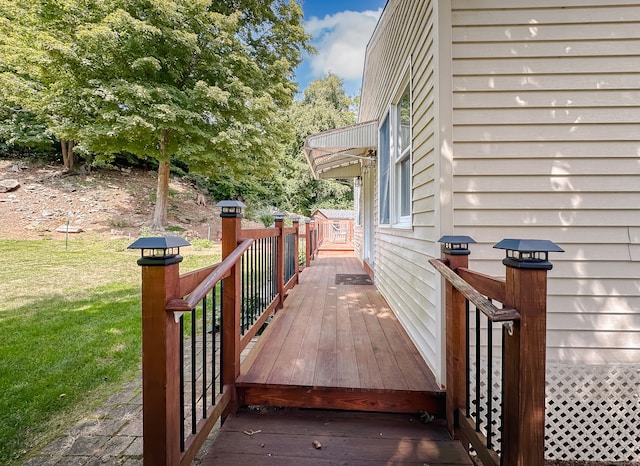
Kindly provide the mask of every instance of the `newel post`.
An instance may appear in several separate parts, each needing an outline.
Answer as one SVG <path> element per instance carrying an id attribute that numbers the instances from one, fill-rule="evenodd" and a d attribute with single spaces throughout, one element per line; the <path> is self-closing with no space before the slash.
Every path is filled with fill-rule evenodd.
<path id="1" fill-rule="evenodd" d="M 297 285 L 299 282 L 299 273 L 300 269 L 299 260 L 299 241 L 300 237 L 299 226 L 300 217 L 295 214 L 292 218 L 293 227 L 295 228 L 295 235 L 294 258 L 294 273 L 295 279 L 294 283 Z"/>
<path id="2" fill-rule="evenodd" d="M 155 238 L 140 238 L 128 247 L 141 250 L 141 257 L 137 262 L 141 267 L 142 283 L 142 366 L 143 428 L 143 460 L 145 465 L 174 465 L 180 463 L 180 425 L 182 421 L 180 417 L 179 382 L 179 356 L 180 326 L 174 317 L 174 313 L 165 311 L 168 301 L 179 297 L 179 263 L 183 260 L 178 251 L 180 247 L 190 245 L 187 241 L 179 237 L 159 237 Z"/>
<path id="3" fill-rule="evenodd" d="M 506 258 L 502 261 L 506 268 L 506 293 L 505 306 L 516 308 L 520 315 L 520 321 L 513 321 L 513 327 L 504 327 L 504 348 L 502 451 L 503 464 L 517 466 L 544 466 L 546 339 L 547 272 L 552 269 L 552 265 L 548 260 L 548 252 L 565 252 L 551 241 L 541 240 L 523 240 L 505 239 L 493 247 L 506 250 Z"/>
<path id="4" fill-rule="evenodd" d="M 222 379 L 225 386 L 229 385 L 233 386 L 240 373 L 240 345 L 241 297 L 241 267 L 238 262 L 231 270 L 231 275 L 223 280 L 222 309 L 223 307 L 222 328 L 223 348 Z M 241 232 L 242 210 L 246 207 L 241 201 L 220 201 L 216 206 L 221 208 L 222 230 L 222 260 L 227 257 L 237 248 L 240 238 Z M 225 414 L 235 411 L 236 400 L 234 394 L 234 399 Z"/>
<path id="5" fill-rule="evenodd" d="M 314 260 L 317 252 L 318 246 L 319 237 L 318 230 L 318 226 L 315 220 L 312 219 L 310 224 L 311 226 L 311 259 Z"/>
<path id="6" fill-rule="evenodd" d="M 279 298 L 279 303 L 277 307 L 279 309 L 283 306 L 284 298 L 284 253 L 285 249 L 284 226 L 284 219 L 286 215 L 284 212 L 274 212 L 275 228 L 279 229 L 277 243 L 277 266 L 276 270 L 277 290 Z"/>
<path id="7" fill-rule="evenodd" d="M 454 287 L 449 281 L 445 279 L 446 307 L 446 412 L 447 427 L 452 437 L 456 438 L 456 429 L 458 425 L 459 410 L 465 408 L 466 372 L 466 300 L 463 294 Z M 468 245 L 476 242 L 468 236 L 444 236 L 437 241 L 444 244 L 443 252 L 450 268 L 455 271 L 459 268 L 468 268 L 470 251 Z"/>
<path id="8" fill-rule="evenodd" d="M 311 221 L 308 217 L 305 221 L 305 267 L 310 267 L 312 245 L 311 243 L 312 239 L 311 234 Z"/>

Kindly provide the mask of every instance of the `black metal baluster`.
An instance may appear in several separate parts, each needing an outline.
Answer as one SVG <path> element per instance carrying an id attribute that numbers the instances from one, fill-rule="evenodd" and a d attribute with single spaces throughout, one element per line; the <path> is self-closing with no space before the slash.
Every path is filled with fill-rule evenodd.
<path id="1" fill-rule="evenodd" d="M 196 321 L 197 319 L 196 310 L 193 310 L 191 316 L 191 391 L 191 410 L 192 430 L 192 434 L 196 435 L 196 429 L 197 425 L 196 418 L 196 363 L 197 359 L 196 352 Z"/>
<path id="2" fill-rule="evenodd" d="M 211 388 L 212 393 L 211 400 L 211 404 L 214 405 L 216 396 L 216 385 L 215 381 L 216 375 L 216 332 L 217 310 L 217 302 L 216 293 L 218 286 L 216 283 L 212 290 L 212 323 L 211 354 L 211 375 L 212 379 Z"/>
<path id="3" fill-rule="evenodd" d="M 480 432 L 480 415 L 481 407 L 480 403 L 481 387 L 481 369 L 480 365 L 481 345 L 480 311 L 475 306 L 475 320 L 476 326 L 475 330 L 476 336 L 476 362 L 475 366 L 476 370 L 475 376 L 476 388 L 476 396 L 475 400 L 476 408 L 476 432 Z"/>
<path id="4" fill-rule="evenodd" d="M 257 289 L 258 271 L 257 267 L 258 251 L 257 244 L 253 243 L 252 274 L 252 314 L 250 324 L 248 327 L 252 326 L 256 319 L 258 303 Z"/>
<path id="5" fill-rule="evenodd" d="M 179 375 L 179 387 L 180 409 L 180 451 L 185 451 L 185 428 L 184 424 L 185 420 L 185 408 L 184 410 L 185 403 L 184 380 L 184 316 L 180 316 L 179 320 L 180 330 L 179 355 L 180 362 Z"/>
<path id="6" fill-rule="evenodd" d="M 271 237 L 271 267 L 272 289 L 271 288 L 272 295 L 272 299 L 276 297 L 277 291 L 277 273 L 275 263 L 277 255 L 277 242 L 275 241 L 275 237 Z"/>
<path id="7" fill-rule="evenodd" d="M 470 377 L 470 305 L 469 300 L 465 300 L 465 339 L 466 343 L 465 347 L 466 355 L 465 359 L 466 365 L 466 382 L 465 399 L 466 417 L 470 418 L 470 392 L 471 388 Z"/>
<path id="8" fill-rule="evenodd" d="M 219 343 L 220 348 L 219 353 L 219 363 L 220 385 L 220 394 L 224 393 L 223 392 L 224 384 L 223 376 L 224 354 L 224 331 L 223 333 L 224 325 L 224 298 L 223 300 L 224 292 L 224 282 L 220 282 L 220 322 L 219 326 L 220 330 L 219 337 L 220 342 Z"/>
<path id="9" fill-rule="evenodd" d="M 246 317 L 247 287 L 247 282 L 246 278 L 247 270 L 247 251 L 242 256 L 241 278 L 242 282 L 241 287 L 242 291 L 241 302 L 241 327 L 240 331 L 242 334 L 242 329 L 244 329 L 246 322 Z"/>
<path id="10" fill-rule="evenodd" d="M 493 322 L 488 319 L 488 361 L 487 368 L 488 372 L 487 379 L 487 422 L 486 427 L 487 435 L 487 447 L 490 451 L 492 448 L 492 369 L 492 347 L 493 337 L 492 339 Z"/>
<path id="11" fill-rule="evenodd" d="M 260 276 L 260 282 L 258 288 L 258 294 L 260 297 L 260 301 L 263 307 L 266 300 L 264 294 L 264 249 L 262 246 L 262 239 L 260 239 L 258 250 L 260 252 L 258 256 L 258 268 Z"/>
<path id="12" fill-rule="evenodd" d="M 202 313 L 202 368 L 203 372 L 202 377 L 202 396 L 203 418 L 207 418 L 207 405 L 206 401 L 207 397 L 207 329 L 207 297 L 206 293 L 203 300 Z"/>

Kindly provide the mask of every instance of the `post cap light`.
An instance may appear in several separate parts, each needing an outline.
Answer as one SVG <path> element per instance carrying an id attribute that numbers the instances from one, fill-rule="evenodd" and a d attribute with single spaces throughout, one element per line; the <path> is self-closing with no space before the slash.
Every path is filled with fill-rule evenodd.
<path id="1" fill-rule="evenodd" d="M 296 215 L 292 215 L 291 218 L 292 222 L 295 223 L 299 223 L 300 219 L 300 216 Z"/>
<path id="2" fill-rule="evenodd" d="M 182 237 L 171 236 L 173 237 L 143 237 L 138 239 L 128 246 L 128 249 L 139 249 L 141 252 L 141 257 L 138 261 L 138 265 L 169 265 L 183 261 L 179 254 L 180 248 L 191 244 Z"/>
<path id="3" fill-rule="evenodd" d="M 221 208 L 221 217 L 242 217 L 242 210 L 247 206 L 240 201 L 236 200 L 225 200 L 220 202 L 215 206 Z"/>
<path id="4" fill-rule="evenodd" d="M 503 260 L 504 265 L 516 268 L 527 269 L 551 270 L 553 266 L 548 260 L 548 252 L 564 252 L 564 250 L 554 243 L 548 240 L 522 239 L 504 239 L 492 247 L 506 250 L 506 256 Z"/>
<path id="5" fill-rule="evenodd" d="M 305 224 L 309 224 L 311 223 L 311 219 L 309 218 L 305 218 Z"/>
<path id="6" fill-rule="evenodd" d="M 469 236 L 457 235 L 446 235 L 441 237 L 438 241 L 440 243 L 444 243 L 444 253 L 452 255 L 469 255 L 470 253 L 468 246 L 470 244 L 474 244 L 477 242 Z"/>
<path id="7" fill-rule="evenodd" d="M 276 222 L 280 222 L 284 221 L 284 220 L 287 215 L 287 213 L 278 211 L 273 213 L 274 219 Z"/>

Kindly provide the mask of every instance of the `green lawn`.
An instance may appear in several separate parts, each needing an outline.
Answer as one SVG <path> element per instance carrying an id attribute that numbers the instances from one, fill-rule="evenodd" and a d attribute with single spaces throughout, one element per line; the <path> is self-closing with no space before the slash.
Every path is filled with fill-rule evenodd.
<path id="1" fill-rule="evenodd" d="M 0 241 L 0 255 L 2 262 L 0 269 L 0 464 L 12 464 L 21 456 L 64 432 L 64 428 L 116 391 L 124 381 L 130 380 L 139 375 L 141 344 L 140 291 L 140 270 L 136 263 L 139 252 L 127 250 L 125 241 L 70 241 L 67 248 L 64 241 L 45 240 L 33 241 L 5 241 Z M 219 247 L 203 247 L 202 243 L 181 250 L 185 258 L 180 271 L 192 270 L 220 261 Z"/>

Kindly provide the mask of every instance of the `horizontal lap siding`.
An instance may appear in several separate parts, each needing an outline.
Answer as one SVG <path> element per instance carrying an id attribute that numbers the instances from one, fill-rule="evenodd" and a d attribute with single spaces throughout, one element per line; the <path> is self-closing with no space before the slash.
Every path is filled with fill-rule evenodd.
<path id="1" fill-rule="evenodd" d="M 435 173 L 436 155 L 434 138 L 435 126 L 434 53 L 437 46 L 434 35 L 434 22 L 432 4 L 421 0 L 405 1 L 392 1 L 388 5 L 368 47 L 360 120 L 382 119 L 386 113 L 401 80 L 403 72 L 411 56 L 412 96 L 412 217 L 413 229 L 396 229 L 376 226 L 375 283 L 385 297 L 421 353 L 436 375 L 440 373 L 441 315 L 439 310 L 440 299 L 436 291 L 436 283 L 438 279 L 425 257 L 439 255 L 439 248 L 435 240 Z"/>
<path id="2" fill-rule="evenodd" d="M 453 0 L 452 5 L 453 30 L 454 218 L 457 233 L 472 235 L 480 244 L 472 250 L 473 267 L 491 273 L 504 274 L 499 259 L 504 253 L 490 247 L 504 237 L 552 239 L 567 251 L 550 255 L 555 268 L 550 272 L 548 332 L 549 359 L 571 362 L 593 363 L 640 361 L 640 238 L 635 234 L 640 226 L 640 19 L 640 4 L 620 0 L 609 6 L 600 1 L 542 2 L 481 1 Z"/>

